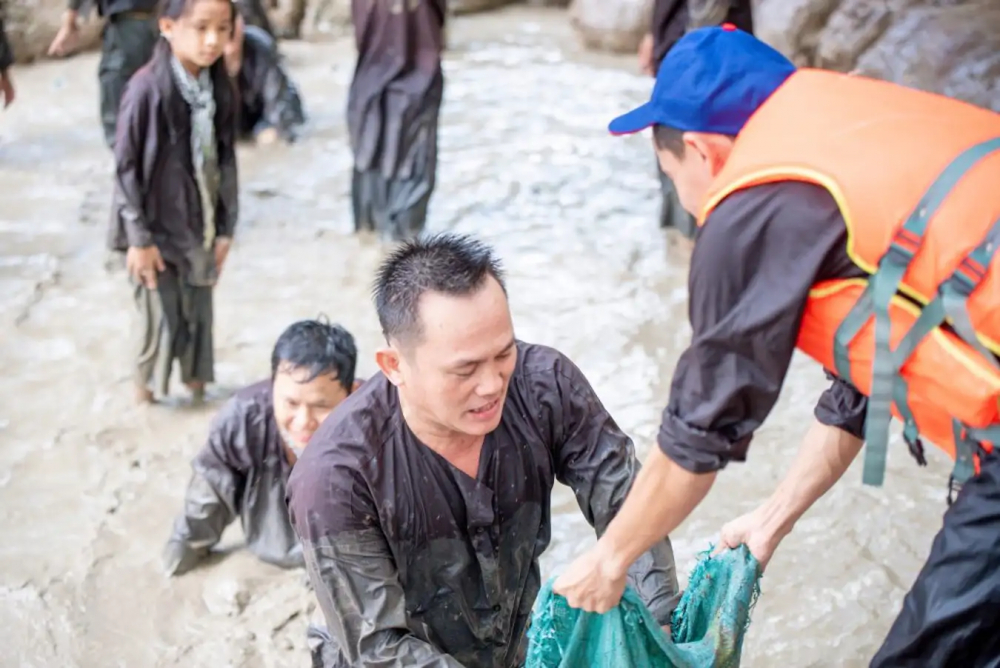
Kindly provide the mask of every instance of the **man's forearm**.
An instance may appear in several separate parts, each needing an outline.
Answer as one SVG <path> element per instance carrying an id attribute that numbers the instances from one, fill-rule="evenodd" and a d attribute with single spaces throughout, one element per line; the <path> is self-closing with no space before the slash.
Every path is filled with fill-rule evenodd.
<path id="1" fill-rule="evenodd" d="M 790 532 L 798 519 L 842 477 L 863 446 L 863 441 L 843 430 L 814 421 L 810 428 L 790 469 L 775 491 L 759 510 L 764 529 L 779 540 Z"/>
<path id="2" fill-rule="evenodd" d="M 717 473 L 693 474 L 671 460 L 658 448 L 654 448 L 642 467 L 621 509 L 598 542 L 600 549 L 605 552 L 616 570 L 624 571 L 644 553 L 675 530 L 703 499 L 713 484 Z"/>

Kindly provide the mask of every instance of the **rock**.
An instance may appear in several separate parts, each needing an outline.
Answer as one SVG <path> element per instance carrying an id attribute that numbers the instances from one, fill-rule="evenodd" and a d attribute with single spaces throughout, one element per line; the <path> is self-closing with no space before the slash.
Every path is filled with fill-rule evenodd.
<path id="1" fill-rule="evenodd" d="M 868 0 L 758 0 L 755 10 L 755 27 L 759 37 L 784 53 L 800 66 L 820 67 L 842 71 L 858 70 L 860 74 L 950 96 L 1000 112 L 1000 4 L 994 0 L 890 0 L 874 3 Z"/>
<path id="2" fill-rule="evenodd" d="M 250 593 L 244 584 L 234 579 L 228 578 L 208 582 L 203 591 L 202 598 L 209 612 L 215 616 L 232 617 L 238 616 L 246 607 L 250 598 Z"/>
<path id="3" fill-rule="evenodd" d="M 61 26 L 63 14 L 67 4 L 65 0 L 7 0 L 2 3 L 6 11 L 6 32 L 18 63 L 26 63 L 45 56 L 49 46 Z M 99 45 L 103 23 L 93 10 L 88 17 L 80 21 L 80 36 L 77 52 L 91 50 Z"/>
<path id="4" fill-rule="evenodd" d="M 570 22 L 579 35 L 585 47 L 596 50 L 620 53 L 635 53 L 643 36 L 650 30 L 653 0 L 573 0 L 570 9 Z"/>
<path id="5" fill-rule="evenodd" d="M 564 8 L 570 5 L 571 0 L 524 0 L 524 4 L 535 7 L 557 7 Z"/>

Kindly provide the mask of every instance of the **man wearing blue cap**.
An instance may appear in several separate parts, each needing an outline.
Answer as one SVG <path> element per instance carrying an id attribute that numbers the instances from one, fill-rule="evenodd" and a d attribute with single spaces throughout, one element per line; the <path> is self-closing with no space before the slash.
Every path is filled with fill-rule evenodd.
<path id="1" fill-rule="evenodd" d="M 612 121 L 611 133 L 628 134 L 651 128 L 660 164 L 676 185 L 681 203 L 700 223 L 688 278 L 692 343 L 677 365 L 657 441 L 622 508 L 593 549 L 576 559 L 554 586 L 575 607 L 604 613 L 620 601 L 628 565 L 654 542 L 676 529 L 709 492 L 718 471 L 732 461 L 745 461 L 750 441 L 776 402 L 796 346 L 837 374 L 815 408 L 815 419 L 786 478 L 762 507 L 722 528 L 722 546 L 746 545 L 763 567 L 802 514 L 841 477 L 867 440 L 865 483 L 881 484 L 890 404 L 902 415 L 911 454 L 925 464 L 918 432 L 956 457 L 955 481 L 968 478 L 948 512 L 928 558 L 872 666 L 996 666 L 1000 650 L 1000 577 L 1000 454 L 987 445 L 1000 442 L 995 430 L 986 438 L 957 417 L 961 410 L 928 402 L 928 382 L 948 383 L 949 366 L 900 386 L 903 363 L 928 364 L 926 351 L 944 336 L 968 352 L 968 363 L 991 369 L 999 338 L 966 298 L 987 275 L 1000 230 L 1000 196 L 991 195 L 1000 176 L 1000 115 L 951 99 L 880 81 L 796 67 L 777 51 L 731 25 L 696 30 L 684 36 L 663 59 L 650 102 Z M 944 314 L 929 323 L 936 337 L 916 338 L 904 355 L 902 342 L 888 355 L 887 333 L 916 312 L 942 308 L 935 294 L 953 290 L 965 265 L 969 288 L 949 316 L 973 313 L 974 331 L 959 326 L 970 318 L 949 317 L 955 330 L 943 330 Z M 935 428 L 943 414 L 957 430 L 944 434 Z M 897 288 L 912 298 L 909 307 L 898 308 Z M 988 314 L 1000 305 L 982 301 Z"/>

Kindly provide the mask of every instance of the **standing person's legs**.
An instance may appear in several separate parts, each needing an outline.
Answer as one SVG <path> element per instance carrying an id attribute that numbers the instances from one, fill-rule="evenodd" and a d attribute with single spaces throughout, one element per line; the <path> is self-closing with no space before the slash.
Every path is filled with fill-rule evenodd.
<path id="1" fill-rule="evenodd" d="M 116 124 L 119 104 L 125 85 L 131 76 L 151 58 L 158 36 L 158 30 L 154 16 L 125 13 L 110 17 L 104 29 L 102 51 L 99 67 L 100 101 L 100 113 L 106 144 L 113 149 L 115 140 Z"/>
<path id="2" fill-rule="evenodd" d="M 205 385 L 214 381 L 213 299 L 213 287 L 182 285 L 181 290 L 186 344 L 177 352 L 180 360 L 182 382 L 190 389 L 195 400 L 199 401 L 203 398 Z"/>
<path id="3" fill-rule="evenodd" d="M 134 376 L 138 401 L 150 402 L 156 394 L 165 397 L 168 393 L 171 370 L 177 344 L 177 334 L 181 320 L 181 302 L 176 272 L 173 268 L 168 266 L 166 270 L 159 273 L 157 289 L 151 290 L 131 279 L 136 318 L 134 322 L 134 349 L 135 359 Z"/>
<path id="4" fill-rule="evenodd" d="M 902 608 L 884 643 L 870 664 L 870 668 L 1000 668 L 1000 454 L 993 453 L 982 457 L 980 474 L 966 482 L 954 503 L 945 514 L 943 526 L 935 538 L 928 559 L 904 600 Z"/>

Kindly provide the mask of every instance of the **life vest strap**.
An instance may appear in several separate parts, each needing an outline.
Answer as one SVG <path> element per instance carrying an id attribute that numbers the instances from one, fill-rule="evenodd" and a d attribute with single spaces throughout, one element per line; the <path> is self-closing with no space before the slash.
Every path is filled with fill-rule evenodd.
<path id="1" fill-rule="evenodd" d="M 921 339 L 941 323 L 946 315 L 944 297 L 940 301 L 940 318 L 935 310 L 918 320 L 907 334 L 909 350 L 892 350 L 891 341 L 892 326 L 889 307 L 911 262 L 921 247 L 928 224 L 952 190 L 971 168 L 984 157 L 1000 149 L 1000 136 L 975 145 L 960 154 L 946 167 L 932 184 L 894 237 L 864 292 L 838 329 L 834 344 L 835 363 L 839 374 L 848 371 L 844 379 L 850 381 L 849 364 L 846 352 L 850 344 L 872 314 L 875 318 L 875 349 L 865 437 L 867 442 L 863 470 L 863 484 L 879 486 L 884 480 L 891 411 L 894 401 L 904 421 L 904 435 L 912 450 L 920 450 L 916 425 L 906 399 L 906 386 L 898 387 L 903 380 L 899 371 Z M 967 272 L 958 282 L 972 275 L 973 280 L 981 281 L 989 262 L 982 262 L 970 252 L 970 263 L 962 262 L 962 268 Z M 993 253 L 993 245 L 985 242 L 981 246 L 990 248 L 989 253 Z M 956 301 L 951 299 L 950 306 L 957 309 Z M 977 273 L 976 262 L 984 269 Z M 960 301 L 963 311 L 965 298 Z M 973 339 L 980 345 L 973 331 Z"/>

